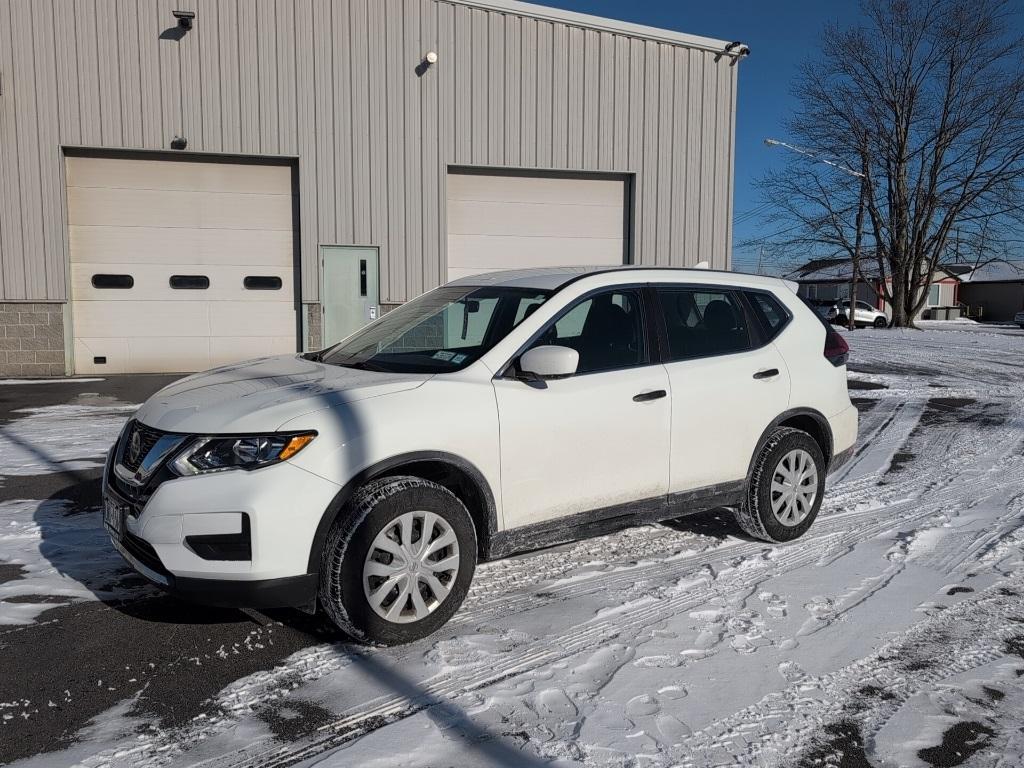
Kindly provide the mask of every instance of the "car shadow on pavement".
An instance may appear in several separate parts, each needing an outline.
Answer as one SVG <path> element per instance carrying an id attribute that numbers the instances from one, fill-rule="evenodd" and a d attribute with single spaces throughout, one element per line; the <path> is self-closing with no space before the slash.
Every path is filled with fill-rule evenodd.
<path id="1" fill-rule="evenodd" d="M 710 537 L 720 541 L 730 538 L 737 538 L 749 541 L 756 541 L 740 528 L 731 509 L 725 508 L 718 508 L 663 521 L 661 525 L 683 533 L 693 533 Z"/>

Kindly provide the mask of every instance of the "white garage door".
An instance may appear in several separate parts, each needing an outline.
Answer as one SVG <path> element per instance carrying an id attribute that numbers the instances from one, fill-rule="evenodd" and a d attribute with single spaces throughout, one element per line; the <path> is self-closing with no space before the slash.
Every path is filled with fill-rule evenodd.
<path id="1" fill-rule="evenodd" d="M 482 272 L 502 269 L 576 265 L 615 265 L 624 263 L 625 246 L 624 231 L 625 182 L 620 179 L 564 178 L 505 175 L 485 175 L 450 173 L 447 178 L 447 255 L 449 280 Z"/>
<path id="2" fill-rule="evenodd" d="M 252 357 L 296 351 L 297 332 L 295 303 L 291 171 L 287 166 L 158 160 L 67 157 L 67 174 L 75 372 L 80 373 L 168 372 L 199 370 Z"/>

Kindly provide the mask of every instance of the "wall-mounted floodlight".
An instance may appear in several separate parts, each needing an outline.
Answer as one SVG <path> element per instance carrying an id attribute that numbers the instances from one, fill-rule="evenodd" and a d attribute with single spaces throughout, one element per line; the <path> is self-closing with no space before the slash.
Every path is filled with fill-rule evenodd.
<path id="1" fill-rule="evenodd" d="M 422 77 L 428 70 L 432 66 L 438 62 L 438 55 L 435 51 L 431 50 L 426 52 L 422 60 L 417 65 L 415 68 L 415 72 L 418 77 Z"/>
<path id="2" fill-rule="evenodd" d="M 750 55 L 750 48 L 746 45 L 739 41 L 734 41 L 727 44 L 724 49 L 724 53 L 735 55 L 738 58 L 743 58 Z"/>
<path id="3" fill-rule="evenodd" d="M 177 19 L 179 28 L 187 31 L 192 29 L 196 13 L 192 11 L 174 10 L 171 14 Z"/>

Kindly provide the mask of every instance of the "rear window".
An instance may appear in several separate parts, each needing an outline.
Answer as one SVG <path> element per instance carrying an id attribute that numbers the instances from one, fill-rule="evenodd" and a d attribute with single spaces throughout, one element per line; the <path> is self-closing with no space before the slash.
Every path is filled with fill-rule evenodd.
<path id="1" fill-rule="evenodd" d="M 686 288 L 657 288 L 658 295 L 669 345 L 669 360 L 674 361 L 742 352 L 751 348 L 751 335 L 747 325 L 746 316 L 738 296 L 727 290 Z"/>
<path id="2" fill-rule="evenodd" d="M 790 315 L 783 305 L 773 296 L 769 293 L 754 291 L 748 291 L 746 296 L 763 328 L 767 340 L 774 339 L 782 330 L 788 322 Z"/>

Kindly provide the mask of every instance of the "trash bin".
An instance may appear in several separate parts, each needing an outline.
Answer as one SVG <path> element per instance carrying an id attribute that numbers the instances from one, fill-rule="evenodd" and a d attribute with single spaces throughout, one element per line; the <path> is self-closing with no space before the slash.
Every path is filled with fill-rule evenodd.
<path id="1" fill-rule="evenodd" d="M 955 320 L 959 319 L 961 315 L 961 311 L 960 307 L 951 307 L 947 309 L 946 320 Z"/>

